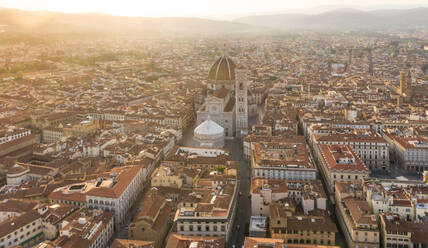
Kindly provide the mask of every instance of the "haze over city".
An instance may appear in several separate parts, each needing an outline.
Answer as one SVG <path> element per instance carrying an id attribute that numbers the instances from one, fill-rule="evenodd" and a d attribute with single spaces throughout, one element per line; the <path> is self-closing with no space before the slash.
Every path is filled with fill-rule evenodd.
<path id="1" fill-rule="evenodd" d="M 322 1 L 314 0 L 303 0 L 299 1 L 287 0 L 267 0 L 263 1 L 251 0 L 219 0 L 214 2 L 206 0 L 183 0 L 179 1 L 173 0 L 141 1 L 128 0 L 120 1 L 113 1 L 109 0 L 105 1 L 99 0 L 86 1 L 82 0 L 67 1 L 45 0 L 31 1 L 33 0 L 0 0 L 0 6 L 4 7 L 31 10 L 57 11 L 61 12 L 78 13 L 92 12 L 95 13 L 104 13 L 123 16 L 158 17 L 207 17 L 223 19 L 228 19 L 235 18 L 247 15 L 260 14 L 299 13 L 318 13 L 339 8 L 353 8 L 369 10 L 378 9 L 398 9 L 428 6 L 427 0 L 361 0 L 357 1 L 347 0 L 326 0 Z"/>
<path id="2" fill-rule="evenodd" d="M 428 248 L 428 2 L 419 0 L 263 0 L 159 0 L 155 1 L 45 0 L 0 0 L 0 248 Z"/>

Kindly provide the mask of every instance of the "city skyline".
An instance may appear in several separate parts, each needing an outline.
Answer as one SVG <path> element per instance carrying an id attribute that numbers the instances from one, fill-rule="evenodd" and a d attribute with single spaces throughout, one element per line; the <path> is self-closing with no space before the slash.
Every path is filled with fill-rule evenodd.
<path id="1" fill-rule="evenodd" d="M 0 248 L 359 248 L 428 248 L 428 0 L 299 0 L 219 0 L 215 2 L 204 0 L 104 0 L 0 0 Z"/>

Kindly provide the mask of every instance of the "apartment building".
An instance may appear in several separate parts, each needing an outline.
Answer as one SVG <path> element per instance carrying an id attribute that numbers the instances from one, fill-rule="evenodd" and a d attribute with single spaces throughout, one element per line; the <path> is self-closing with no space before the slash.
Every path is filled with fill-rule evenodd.
<path id="1" fill-rule="evenodd" d="M 328 215 L 322 216 L 307 215 L 291 216 L 287 216 L 282 213 L 281 208 L 277 211 L 273 211 L 270 217 L 270 221 L 269 230 L 272 238 L 285 240 L 287 244 L 295 244 L 334 245 L 336 233 L 338 230 L 335 224 Z"/>
<path id="2" fill-rule="evenodd" d="M 365 165 L 355 153 L 351 147 L 346 145 L 326 145 L 322 144 L 318 145 L 317 158 L 319 162 L 320 172 L 324 179 L 329 194 L 333 196 L 334 192 L 335 182 L 339 181 L 344 182 L 357 181 L 369 177 L 369 170 Z"/>
<path id="3" fill-rule="evenodd" d="M 392 150 L 394 160 L 397 161 L 399 167 L 405 169 L 409 171 L 413 171 L 422 172 L 428 169 L 428 139 L 420 136 L 408 136 L 404 135 L 404 133 L 397 130 L 384 130 L 383 134 L 385 139 L 389 144 Z"/>
<path id="4" fill-rule="evenodd" d="M 288 203 L 289 199 L 295 204 L 301 204 L 302 207 L 305 214 L 315 209 L 319 209 L 326 210 L 326 204 L 327 198 L 322 186 L 322 182 L 318 180 L 306 181 L 298 181 L 274 179 L 269 179 L 256 178 L 252 179 L 250 192 L 251 196 L 251 212 L 252 216 L 261 216 L 270 217 L 270 206 L 278 202 Z"/>
<path id="5" fill-rule="evenodd" d="M 261 178 L 270 179 L 297 180 L 316 180 L 317 170 L 314 165 L 305 142 L 292 142 L 278 142 L 256 143 L 252 143 L 251 165 L 252 171 L 252 176 Z"/>
<path id="6" fill-rule="evenodd" d="M 25 248 L 30 247 L 38 243 L 44 239 L 43 228 L 43 222 L 42 215 L 47 212 L 47 207 L 48 206 L 44 205 L 26 212 L 21 215 L 12 217 L 0 223 L 0 247 L 8 248 L 9 247 L 21 246 Z"/>
<path id="7" fill-rule="evenodd" d="M 12 154 L 19 157 L 31 154 L 32 150 L 32 146 L 36 143 L 36 136 L 30 132 L 31 130 L 23 128 L 10 127 L 5 129 L 0 130 L 0 158 Z"/>
<path id="8" fill-rule="evenodd" d="M 56 189 L 49 195 L 49 199 L 53 202 L 69 204 L 80 206 L 84 206 L 90 209 L 102 209 L 102 210 L 114 212 L 114 218 L 116 227 L 123 224 L 130 208 L 135 201 L 138 194 L 142 188 L 145 179 L 142 167 L 140 166 L 127 166 L 115 168 L 108 173 L 104 173 L 99 175 L 98 179 L 70 185 L 62 187 Z"/>
<path id="9" fill-rule="evenodd" d="M 224 237 L 227 242 L 232 234 L 237 202 L 239 184 L 235 177 L 223 175 L 219 175 L 200 179 L 197 186 L 193 188 L 193 192 L 180 203 L 174 219 L 177 229 L 178 234 L 194 236 Z"/>
<path id="10" fill-rule="evenodd" d="M 314 149 L 318 149 L 317 144 L 344 145 L 349 145 L 364 163 L 371 171 L 384 170 L 390 170 L 390 162 L 388 142 L 380 135 L 369 129 L 344 129 L 334 128 L 329 125 L 312 125 L 309 132 L 311 142 Z"/>
<path id="11" fill-rule="evenodd" d="M 359 198 L 362 196 L 362 187 L 355 187 L 359 184 L 355 184 L 352 182 L 337 182 L 335 191 L 336 213 L 338 220 L 345 237 L 346 241 L 348 247 L 355 248 L 363 247 L 374 248 L 379 247 L 380 243 L 380 237 L 378 219 L 377 215 L 374 214 L 369 205 L 363 198 Z"/>
<path id="12" fill-rule="evenodd" d="M 155 248 L 163 247 L 164 242 L 171 227 L 173 214 L 172 207 L 168 205 L 165 198 L 156 188 L 152 188 L 152 190 L 147 193 L 139 204 L 139 209 L 140 209 L 134 218 L 129 228 L 128 234 L 128 238 L 138 240 L 153 241 Z"/>
<path id="13" fill-rule="evenodd" d="M 428 222 L 410 222 L 402 219 L 399 215 L 391 214 L 380 214 L 380 220 L 381 236 L 382 240 L 383 248 L 420 248 L 428 246 Z"/>

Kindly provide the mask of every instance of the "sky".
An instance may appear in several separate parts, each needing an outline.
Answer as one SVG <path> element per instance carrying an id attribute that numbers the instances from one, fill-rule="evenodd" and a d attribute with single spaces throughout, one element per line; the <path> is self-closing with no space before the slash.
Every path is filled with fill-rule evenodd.
<path id="1" fill-rule="evenodd" d="M 270 14 L 277 13 L 302 12 L 328 10 L 328 8 L 334 8 L 355 7 L 364 9 L 389 8 L 409 8 L 419 6 L 428 6 L 428 0 L 324 0 L 119 0 L 17 0 L 0 0 L 0 7 L 15 8 L 29 10 L 43 10 L 75 13 L 84 12 L 92 12 L 105 13 L 124 16 L 137 16 L 160 17 L 174 16 L 191 17 L 216 17 L 220 19 L 222 17 L 241 16 L 255 14 Z"/>

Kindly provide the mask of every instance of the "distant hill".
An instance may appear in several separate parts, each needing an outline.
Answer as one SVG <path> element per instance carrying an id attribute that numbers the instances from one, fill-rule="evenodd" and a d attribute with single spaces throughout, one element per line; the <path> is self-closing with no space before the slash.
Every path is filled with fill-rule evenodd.
<path id="1" fill-rule="evenodd" d="M 68 33 L 72 32 L 79 33 L 88 33 L 93 32 L 119 34 L 139 34 L 143 35 L 164 34 L 197 34 L 208 35 L 251 32 L 261 30 L 259 28 L 246 24 L 223 21 L 218 21 L 196 18 L 156 18 L 134 17 L 125 17 L 94 13 L 74 14 L 51 12 L 28 11 L 0 8 L 0 26 L 5 25 L 7 31 L 26 31 L 37 32 L 60 33 Z"/>
<path id="2" fill-rule="evenodd" d="M 362 11 L 354 9 L 339 9 L 318 14 L 296 14 L 264 15 L 244 17 L 231 21 L 221 21 L 196 18 L 163 18 L 127 17 L 93 13 L 74 14 L 53 12 L 35 11 L 27 11 L 3 8 L 0 7 L 0 30 L 18 32 L 22 31 L 35 33 L 39 32 L 56 34 L 61 33 L 87 33 L 122 34 L 133 34 L 141 36 L 166 35 L 205 35 L 244 34 L 262 31 L 283 30 L 318 30 L 322 31 L 335 30 L 372 30 L 390 28 L 400 29 L 405 28 L 428 27 L 428 8 L 419 8 L 404 10 L 388 10 Z"/>
<path id="3" fill-rule="evenodd" d="M 428 8 L 415 8 L 404 10 L 388 10 L 362 11 L 355 9 L 339 9 L 318 14 L 309 15 L 307 14 L 292 14 L 270 15 L 263 15 L 243 17 L 233 21 L 241 23 L 278 29 L 285 30 L 373 30 L 389 28 L 398 29 L 403 29 L 419 27 L 428 27 Z"/>

